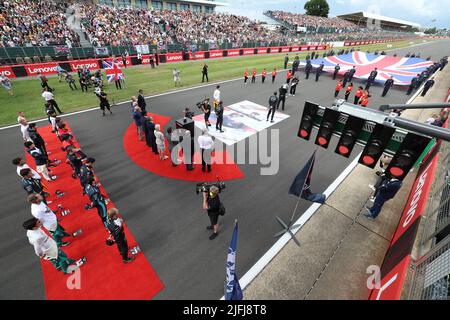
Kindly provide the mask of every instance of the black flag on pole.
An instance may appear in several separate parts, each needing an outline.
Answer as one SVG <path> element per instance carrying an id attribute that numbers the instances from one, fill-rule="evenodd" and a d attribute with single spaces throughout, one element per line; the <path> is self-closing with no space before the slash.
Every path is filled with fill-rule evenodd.
<path id="1" fill-rule="evenodd" d="M 310 189 L 312 172 L 313 170 L 315 160 L 315 156 L 316 150 L 311 157 L 295 178 L 289 190 L 289 194 L 291 194 L 313 202 L 324 204 L 326 199 L 326 195 L 324 194 L 312 193 Z"/>

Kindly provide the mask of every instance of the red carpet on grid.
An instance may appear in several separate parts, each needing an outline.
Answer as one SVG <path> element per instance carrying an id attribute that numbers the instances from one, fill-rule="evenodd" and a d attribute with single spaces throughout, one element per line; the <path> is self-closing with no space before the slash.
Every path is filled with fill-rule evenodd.
<path id="1" fill-rule="evenodd" d="M 184 163 L 173 168 L 166 140 L 166 149 L 165 153 L 169 158 L 165 160 L 160 160 L 159 156 L 154 154 L 144 141 L 139 141 L 135 124 L 133 122 L 126 131 L 123 142 L 125 151 L 132 161 L 144 169 L 158 175 L 173 179 L 191 181 L 215 181 L 217 176 L 222 180 L 231 180 L 245 177 L 238 165 L 233 162 L 226 152 L 213 152 L 213 158 L 218 159 L 222 159 L 222 164 L 212 164 L 212 172 L 208 173 L 201 170 L 201 155 L 198 151 L 194 156 L 194 171 L 187 171 Z M 148 113 L 152 116 L 154 124 L 160 124 L 162 133 L 165 131 L 164 126 L 170 121 L 169 117 Z"/>
<path id="2" fill-rule="evenodd" d="M 46 142 L 50 158 L 60 160 L 61 164 L 52 169 L 52 174 L 58 176 L 57 180 L 46 184 L 48 191 L 51 195 L 49 200 L 54 201 L 49 205 L 51 209 L 56 210 L 59 203 L 71 213 L 63 217 L 58 212 L 57 217 L 61 218 L 60 224 L 70 233 L 82 228 L 83 233 L 75 238 L 71 237 L 65 238 L 72 243 L 62 249 L 70 258 L 75 259 L 86 257 L 88 262 L 80 267 L 80 289 L 69 289 L 67 282 L 69 276 L 57 271 L 49 261 L 42 261 L 42 266 L 47 300 L 84 299 L 150 299 L 165 287 L 142 252 L 136 256 L 136 260 L 128 264 L 123 263 L 116 245 L 108 246 L 104 243 L 108 235 L 95 208 L 90 210 L 85 210 L 84 205 L 89 202 L 88 196 L 82 196 L 82 190 L 79 180 L 71 177 L 72 169 L 66 162 L 65 152 L 61 151 L 61 143 L 55 134 L 51 132 L 51 126 L 38 129 Z M 126 237 L 130 248 L 138 245 L 130 231 L 125 227 Z M 65 193 L 64 197 L 57 198 L 54 193 L 58 189 Z M 27 153 L 27 164 L 35 163 Z M 104 195 L 109 198 L 102 185 L 101 190 Z M 110 201 L 108 208 L 114 207 L 114 202 Z M 126 211 L 122 213 L 126 223 Z"/>

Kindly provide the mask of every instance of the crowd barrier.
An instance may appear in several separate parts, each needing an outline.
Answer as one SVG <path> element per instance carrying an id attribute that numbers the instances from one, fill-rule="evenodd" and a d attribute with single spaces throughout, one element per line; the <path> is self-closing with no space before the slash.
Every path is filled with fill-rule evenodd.
<path id="1" fill-rule="evenodd" d="M 150 64 L 151 56 L 156 63 L 170 63 L 191 60 L 199 60 L 219 58 L 235 56 L 247 56 L 265 54 L 271 54 L 325 50 L 330 46 L 326 44 L 317 44 L 313 45 L 301 45 L 270 47 L 244 48 L 233 49 L 187 52 L 166 53 L 157 55 L 153 54 L 142 55 L 142 62 L 140 63 L 136 55 L 126 57 L 126 65 L 129 66 L 142 64 L 146 65 Z M 101 59 L 87 59 L 56 62 L 37 63 L 18 65 L 10 65 L 0 66 L 0 72 L 9 78 L 28 77 L 37 76 L 39 72 L 44 75 L 50 75 L 57 74 L 57 67 L 59 66 L 69 72 L 76 72 L 78 67 L 82 68 L 87 67 L 91 70 L 103 69 L 103 65 L 102 61 L 110 61 L 114 58 L 103 58 Z M 123 61 L 119 56 L 117 60 L 120 66 L 123 67 Z M 373 40 L 371 43 L 375 43 Z"/>

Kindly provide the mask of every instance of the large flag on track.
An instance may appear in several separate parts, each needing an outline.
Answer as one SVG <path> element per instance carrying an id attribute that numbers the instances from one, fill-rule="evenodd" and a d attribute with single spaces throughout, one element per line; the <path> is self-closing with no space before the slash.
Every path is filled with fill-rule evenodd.
<path id="1" fill-rule="evenodd" d="M 238 225 L 237 220 L 236 220 L 231 242 L 228 251 L 226 270 L 226 281 L 225 296 L 225 300 L 243 300 L 243 294 L 239 282 L 238 278 L 235 272 L 235 263 L 237 247 L 237 243 Z"/>
<path id="2" fill-rule="evenodd" d="M 333 72 L 336 65 L 339 64 L 341 68 L 339 74 L 343 74 L 354 66 L 356 70 L 354 77 L 361 79 L 367 79 L 374 68 L 378 68 L 378 74 L 376 78 L 377 82 L 383 83 L 392 76 L 396 85 L 409 85 L 413 77 L 421 73 L 434 62 L 418 58 L 395 57 L 391 56 L 370 54 L 364 52 L 356 51 L 351 53 L 337 56 L 332 56 L 311 60 L 312 67 L 318 67 L 323 60 L 324 64 L 324 71 Z M 306 62 L 301 62 L 301 65 L 306 65 Z"/>
<path id="3" fill-rule="evenodd" d="M 326 194 L 318 194 L 310 192 L 311 178 L 313 169 L 315 161 L 315 156 L 316 150 L 306 164 L 298 174 L 294 180 L 289 190 L 289 194 L 295 195 L 295 196 L 303 198 L 310 201 L 319 203 L 324 204 L 326 199 Z"/>
<path id="4" fill-rule="evenodd" d="M 103 66 L 105 70 L 108 82 L 111 82 L 119 80 L 124 80 L 124 75 L 121 68 L 118 63 L 111 61 L 104 61 L 103 59 Z"/>

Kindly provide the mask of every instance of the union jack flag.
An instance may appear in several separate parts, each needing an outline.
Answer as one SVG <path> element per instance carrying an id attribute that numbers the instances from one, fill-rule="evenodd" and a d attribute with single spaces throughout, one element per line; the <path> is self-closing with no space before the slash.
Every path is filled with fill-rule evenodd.
<path id="1" fill-rule="evenodd" d="M 382 55 L 377 55 L 356 51 L 348 54 L 311 60 L 312 67 L 318 67 L 323 61 L 324 65 L 324 71 L 333 73 L 336 65 L 339 64 L 341 68 L 339 74 L 343 75 L 348 70 L 355 66 L 356 72 L 354 77 L 360 79 L 367 79 L 372 71 L 377 68 L 378 74 L 376 78 L 376 82 L 383 83 L 392 76 L 396 85 L 409 85 L 413 77 L 425 70 L 429 66 L 434 62 L 418 58 L 413 58 L 397 57 Z M 306 65 L 306 62 L 302 62 L 301 65 Z"/>
<path id="2" fill-rule="evenodd" d="M 111 61 L 107 61 L 103 60 L 103 66 L 105 70 L 108 82 L 110 82 L 118 80 L 124 80 L 124 75 L 121 68 L 117 62 Z"/>

